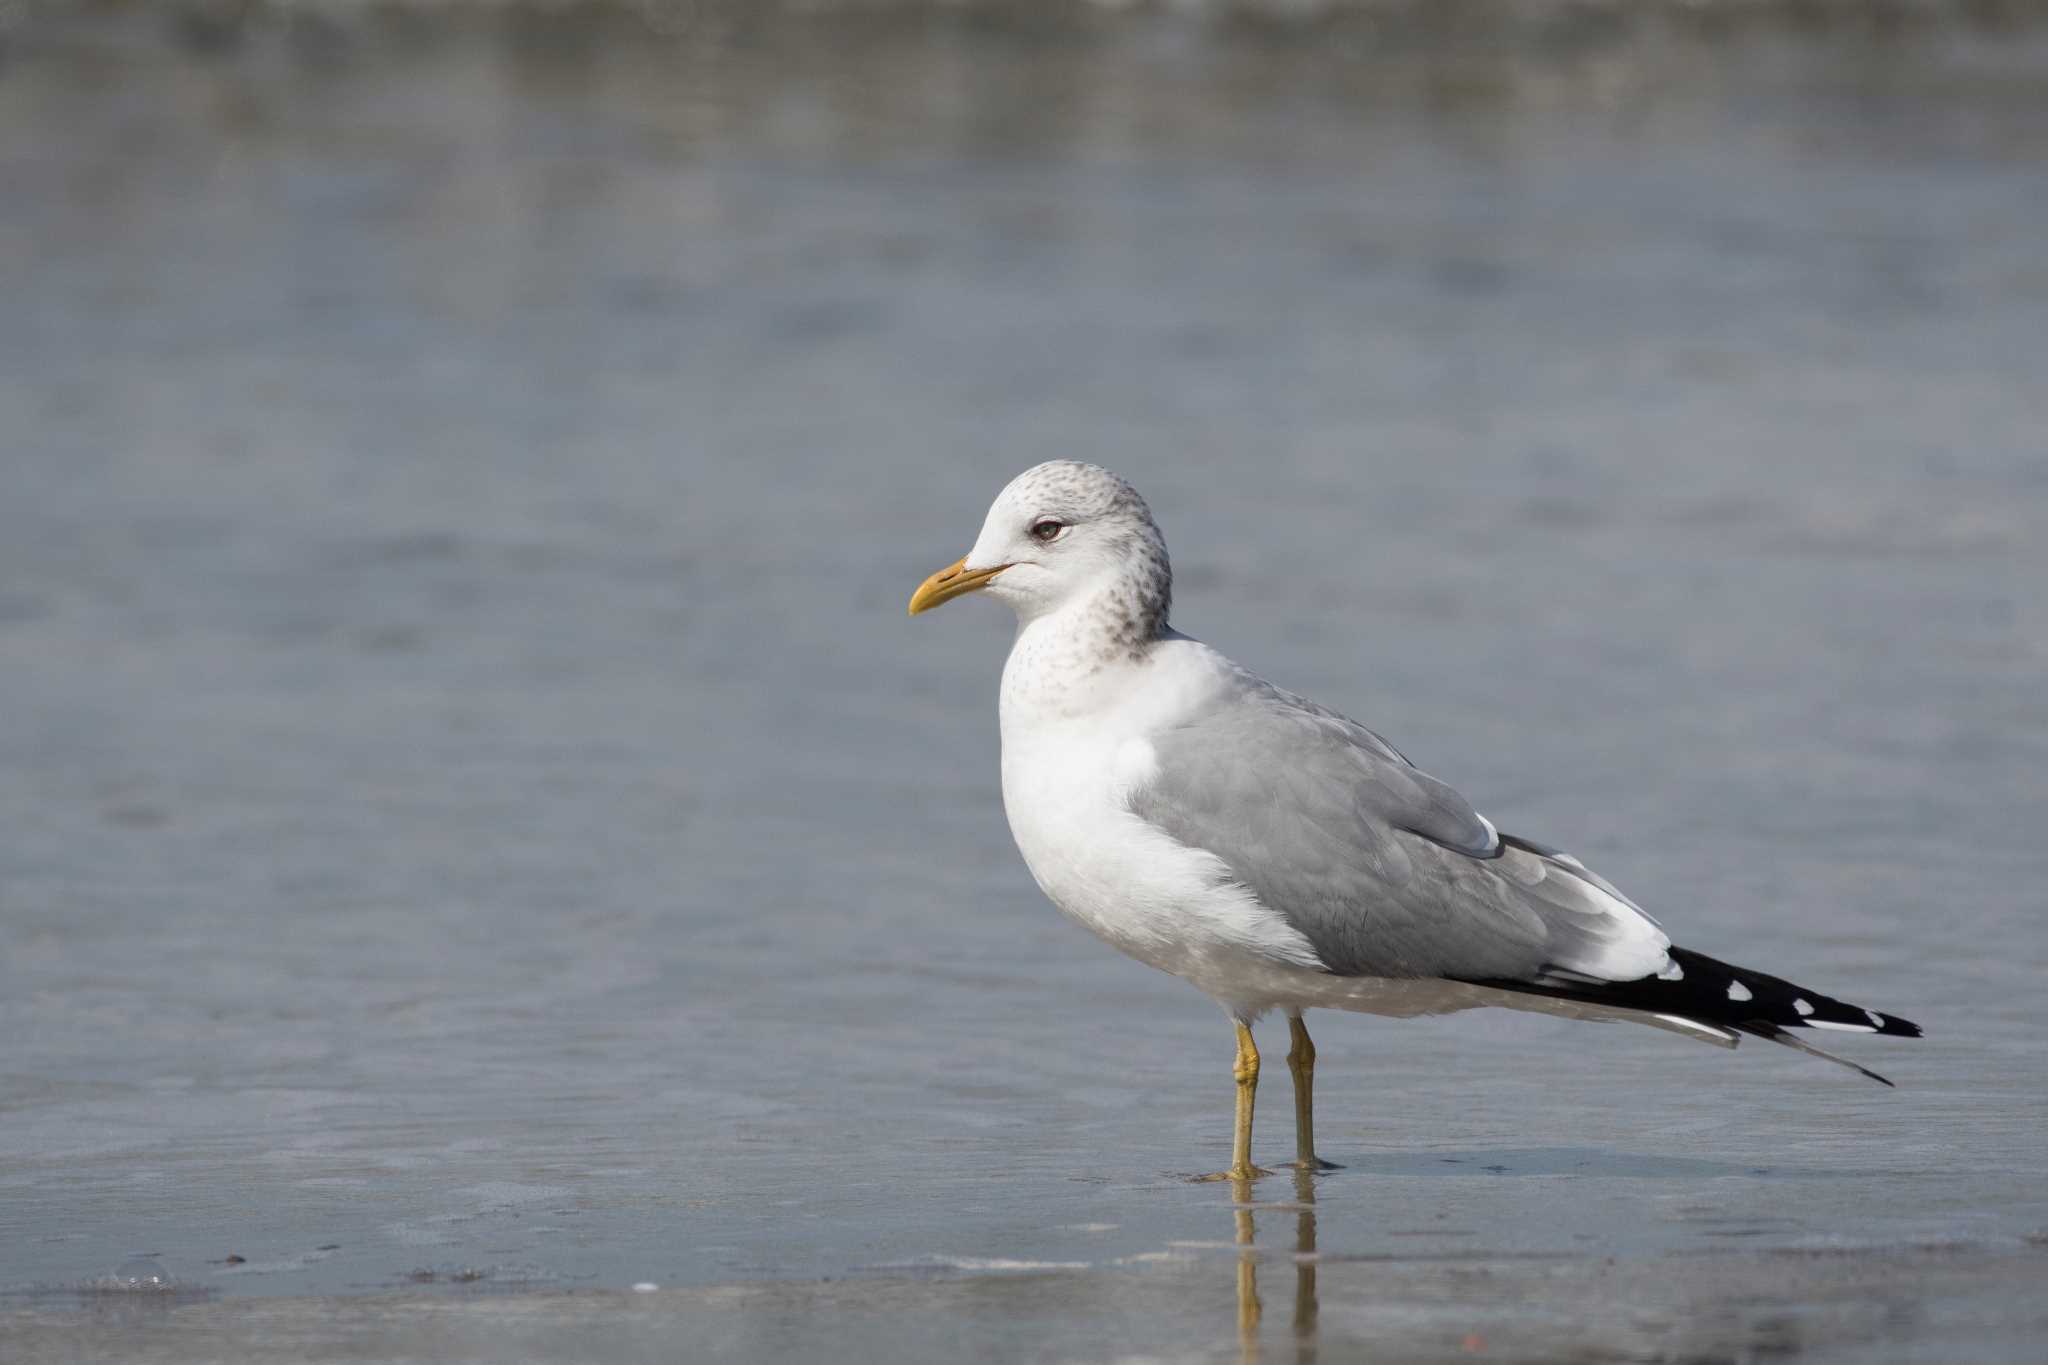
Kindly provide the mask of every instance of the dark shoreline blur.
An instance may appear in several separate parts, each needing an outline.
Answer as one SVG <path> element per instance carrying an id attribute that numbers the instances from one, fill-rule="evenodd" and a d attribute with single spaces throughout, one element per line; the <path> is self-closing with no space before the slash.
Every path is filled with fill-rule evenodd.
<path id="1" fill-rule="evenodd" d="M 996 38 L 1008 43 L 1074 44 L 1144 36 L 1180 43 L 1222 43 L 1313 50 L 1358 61 L 1478 60 L 1540 68 L 1586 58 L 1767 39 L 1872 46 L 1966 37 L 2005 39 L 2034 30 L 2048 20 L 2048 0 L 1217 0 L 1188 4 L 1126 0 L 606 0 L 14 0 L 0 8 L 0 51 L 18 52 L 48 41 L 111 30 L 134 42 L 158 38 L 197 53 L 224 53 L 279 30 L 310 50 L 337 43 L 374 42 L 380 35 L 405 42 L 488 27 L 513 45 L 637 41 L 741 45 L 802 35 L 827 43 L 926 38 Z"/>
<path id="2" fill-rule="evenodd" d="M 368 71 L 393 80 L 455 61 L 548 98 L 601 85 L 647 136 L 672 153 L 740 136 L 751 144 L 886 157 L 909 147 L 970 155 L 1062 154 L 1114 127 L 1131 154 L 1252 152 L 1297 161 L 1351 157 L 1350 130 L 1320 117 L 1332 110 L 1407 112 L 1452 126 L 1531 114 L 1584 114 L 1618 130 L 1672 108 L 1795 119 L 1807 108 L 1832 107 L 1831 121 L 1892 118 L 1903 102 L 1936 111 L 1967 103 L 1965 142 L 2029 154 L 2048 52 L 2048 3 L 1570 3 L 1534 0 L 1441 4 L 1364 0 L 1196 5 L 828 0 L 395 0 L 83 0 L 72 5 L 26 0 L 0 9 L 0 92 L 14 84 L 17 119 L 33 120 L 59 78 L 83 92 L 137 96 L 135 82 L 174 83 L 177 97 L 211 78 L 252 117 Z M 1948 136 L 1916 116 L 1892 130 L 1904 151 Z M 784 103 L 793 91 L 815 104 L 815 116 L 794 140 Z M 41 95 L 7 79 L 33 65 L 46 69 Z M 429 132 L 441 115 L 422 108 L 416 127 Z"/>

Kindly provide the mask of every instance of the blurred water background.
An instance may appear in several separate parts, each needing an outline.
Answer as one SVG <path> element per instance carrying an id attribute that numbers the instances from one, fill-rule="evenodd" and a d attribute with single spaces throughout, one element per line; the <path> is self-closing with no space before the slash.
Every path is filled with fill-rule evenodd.
<path id="1" fill-rule="evenodd" d="M 1376 727 L 1510 830 L 1574 848 L 1693 946 L 1920 1020 L 1925 1043 L 1844 1042 L 1899 1091 L 1760 1044 L 1732 1056 L 1651 1032 L 1488 1013 L 1413 1023 L 1322 1017 L 1321 1145 L 1346 1168 L 1313 1187 L 1325 1307 L 1290 1330 L 1409 1360 L 1471 1353 L 1475 1321 L 1514 1359 L 2019 1359 L 2044 1326 L 2032 1291 L 2048 1226 L 2043 797 L 2048 751 L 2048 42 L 2026 5 L 25 5 L 0 15 L 0 1346 L 11 1359 L 332 1348 L 306 1321 L 453 1291 L 480 1322 L 538 1313 L 557 1335 L 477 1340 L 620 1359 L 694 1339 L 743 1356 L 836 1359 L 856 1340 L 923 1359 L 1235 1356 L 1239 1221 L 1224 1190 L 1179 1179 L 1218 1164 L 1228 1138 L 1230 1030 L 1201 996 L 1104 950 L 1042 902 L 1010 845 L 996 784 L 995 687 L 1008 620 L 983 603 L 905 621 L 909 589 L 967 547 L 995 490 L 1041 458 L 1097 459 L 1146 491 L 1177 555 L 1179 626 Z M 609 1336 L 562 1289 L 723 1289 Z M 1299 1250 L 1302 1195 L 1280 1181 L 1257 1243 Z M 162 1312 L 104 1314 L 120 1287 L 175 1290 Z M 1277 1067 L 1258 1149 L 1291 1149 Z M 249 1295 L 314 1306 L 251 1326 Z"/>

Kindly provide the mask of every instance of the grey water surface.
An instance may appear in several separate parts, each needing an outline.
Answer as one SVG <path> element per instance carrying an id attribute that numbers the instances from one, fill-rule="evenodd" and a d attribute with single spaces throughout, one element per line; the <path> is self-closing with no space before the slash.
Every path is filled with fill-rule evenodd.
<path id="1" fill-rule="evenodd" d="M 687 1337 L 742 1358 L 875 1356 L 1209 1359 L 1248 1350 L 1233 1288 L 1250 1237 L 1271 1335 L 1419 1359 L 2017 1359 L 2048 1325 L 2034 1286 L 2048 1273 L 2048 808 L 2048 46 L 2039 33 L 1594 26 L 1503 49 L 1469 36 L 1239 25 L 1174 11 L 1025 20 L 830 14 L 655 35 L 616 12 L 356 17 L 330 7 L 231 19 L 46 7 L 5 39 L 0 120 L 0 1356 L 324 1356 L 351 1332 L 382 1332 L 387 1356 L 648 1355 Z M 1830 1038 L 1899 1089 L 1755 1042 L 1733 1055 L 1651 1031 L 1491 1013 L 1409 1022 L 1318 1015 L 1320 1143 L 1343 1171 L 1260 1184 L 1257 1209 L 1183 1178 L 1225 1161 L 1232 1034 L 1215 1006 L 1058 919 L 1010 847 L 996 780 L 995 685 L 1009 624 L 981 601 L 907 621 L 909 590 L 965 549 L 1003 482 L 1048 457 L 1097 459 L 1146 491 L 1176 553 L 1178 626 L 1378 729 L 1509 830 L 1574 849 L 1694 947 L 1920 1021 L 1924 1042 Z M 1292 1152 L 1284 1068 L 1272 1065 L 1255 1156 Z M 1293 1296 L 1320 1263 L 1323 1320 Z"/>

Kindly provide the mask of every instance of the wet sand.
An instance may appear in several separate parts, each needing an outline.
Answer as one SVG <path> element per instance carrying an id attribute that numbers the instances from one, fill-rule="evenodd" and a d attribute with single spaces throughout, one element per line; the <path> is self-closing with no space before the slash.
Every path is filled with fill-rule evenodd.
<path id="1" fill-rule="evenodd" d="M 953 1361 L 968 1358 L 1092 1362 L 1300 1362 L 1368 1359 L 1402 1365 L 1473 1360 L 1591 1365 L 1603 1362 L 1784 1359 L 1818 1362 L 2020 1361 L 2034 1358 L 2048 1321 L 2038 1288 L 2048 1267 L 2048 1250 L 1998 1253 L 1962 1247 L 1621 1259 L 1596 1258 L 1306 1259 L 1291 1254 L 1283 1231 L 1278 1249 L 1238 1262 L 1234 1253 L 1195 1250 L 1116 1272 L 1049 1270 L 819 1282 L 765 1282 L 680 1290 L 372 1295 L 194 1300 L 132 1296 L 0 1309 L 0 1337 L 12 1362 L 117 1359 L 140 1365 L 206 1360 L 391 1361 L 624 1360 Z M 1277 1228 L 1301 1215 L 1271 1210 L 1254 1216 Z"/>

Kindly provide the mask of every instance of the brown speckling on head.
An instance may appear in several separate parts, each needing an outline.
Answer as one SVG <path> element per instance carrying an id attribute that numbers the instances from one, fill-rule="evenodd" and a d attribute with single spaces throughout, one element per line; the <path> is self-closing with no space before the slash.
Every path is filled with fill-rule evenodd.
<path id="1" fill-rule="evenodd" d="M 1032 507 L 1107 528 L 1118 536 L 1117 547 L 1125 560 L 1122 579 L 1090 605 L 1091 645 L 1103 655 L 1101 662 L 1123 658 L 1136 660 L 1167 630 L 1171 601 L 1172 572 L 1165 541 L 1144 499 L 1128 482 L 1108 469 L 1081 461 L 1061 460 L 1041 464 L 1018 475 L 1006 492 L 1021 495 Z"/>

